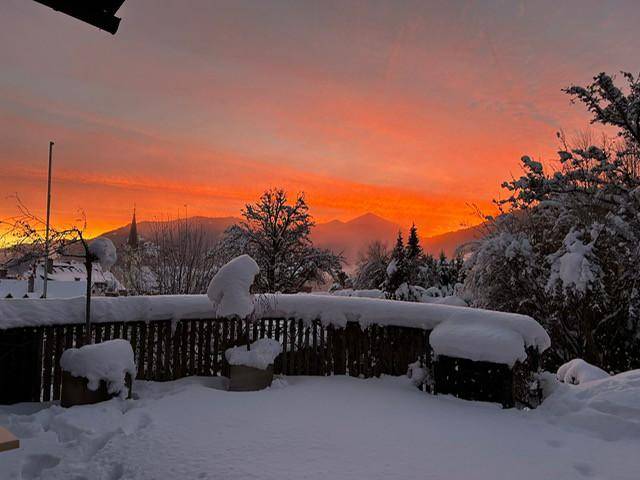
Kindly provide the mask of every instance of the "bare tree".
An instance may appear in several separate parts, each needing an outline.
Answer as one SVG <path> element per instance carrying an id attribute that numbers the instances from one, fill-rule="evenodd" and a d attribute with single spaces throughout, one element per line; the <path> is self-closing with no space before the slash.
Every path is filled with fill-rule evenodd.
<path id="1" fill-rule="evenodd" d="M 193 294 L 205 292 L 209 282 L 215 273 L 219 265 L 216 256 L 213 243 L 201 226 L 193 223 L 186 219 L 180 219 L 157 222 L 153 224 L 150 242 L 146 256 L 149 269 L 155 278 L 157 293 L 162 294 Z"/>
<path id="2" fill-rule="evenodd" d="M 260 267 L 260 273 L 256 280 L 256 290 L 263 292 L 299 292 L 310 282 L 323 282 L 327 274 L 335 280 L 341 268 L 342 258 L 328 250 L 314 247 L 310 237 L 311 228 L 315 225 L 308 211 L 308 206 L 302 194 L 298 195 L 294 201 L 290 204 L 283 189 L 274 189 L 264 192 L 256 204 L 247 204 L 242 212 L 245 220 L 227 230 L 219 246 L 220 257 L 231 257 L 246 253 L 252 256 Z"/>

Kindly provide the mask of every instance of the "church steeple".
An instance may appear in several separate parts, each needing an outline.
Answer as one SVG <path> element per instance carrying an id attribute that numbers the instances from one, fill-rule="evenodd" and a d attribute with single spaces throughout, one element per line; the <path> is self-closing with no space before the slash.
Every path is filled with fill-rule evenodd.
<path id="1" fill-rule="evenodd" d="M 139 244 L 139 240 L 137 231 L 136 216 L 136 209 L 134 205 L 133 213 L 130 230 L 127 243 L 132 249 L 137 249 Z"/>

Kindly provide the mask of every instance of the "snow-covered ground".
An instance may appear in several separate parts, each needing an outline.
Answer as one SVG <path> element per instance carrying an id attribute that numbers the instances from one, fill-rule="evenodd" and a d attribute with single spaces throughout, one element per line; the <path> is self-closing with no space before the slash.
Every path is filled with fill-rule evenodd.
<path id="1" fill-rule="evenodd" d="M 276 380 L 272 388 L 259 392 L 240 393 L 223 391 L 225 378 L 189 378 L 167 383 L 136 382 L 137 400 L 113 400 L 102 404 L 64 409 L 57 406 L 26 404 L 0 408 L 0 422 L 21 437 L 22 449 L 0 454 L 0 478 L 5 479 L 201 479 L 488 479 L 637 479 L 640 465 L 640 370 L 580 385 L 558 384 L 547 402 L 534 411 L 504 410 L 493 404 L 464 401 L 445 396 L 431 396 L 416 389 L 407 378 L 358 379 L 349 377 L 291 377 Z"/>

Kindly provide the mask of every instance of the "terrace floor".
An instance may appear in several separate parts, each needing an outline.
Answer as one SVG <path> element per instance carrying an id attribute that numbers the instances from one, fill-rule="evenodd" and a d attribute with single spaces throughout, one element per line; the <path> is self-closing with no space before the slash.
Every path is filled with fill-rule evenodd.
<path id="1" fill-rule="evenodd" d="M 224 379 L 190 378 L 168 383 L 137 382 L 134 388 L 140 398 L 128 401 L 114 400 L 98 405 L 63 409 L 55 405 L 22 404 L 0 408 L 0 423 L 21 438 L 22 449 L 0 454 L 0 479 L 87 479 L 96 480 L 141 479 L 468 479 L 637 479 L 640 463 L 640 410 L 622 412 L 621 407 L 612 408 L 613 413 L 585 407 L 585 393 L 565 394 L 534 411 L 504 410 L 497 405 L 464 401 L 445 396 L 431 396 L 417 390 L 404 378 L 361 379 L 340 376 L 332 377 L 292 377 L 276 380 L 273 387 L 262 392 L 234 393 L 222 390 Z"/>

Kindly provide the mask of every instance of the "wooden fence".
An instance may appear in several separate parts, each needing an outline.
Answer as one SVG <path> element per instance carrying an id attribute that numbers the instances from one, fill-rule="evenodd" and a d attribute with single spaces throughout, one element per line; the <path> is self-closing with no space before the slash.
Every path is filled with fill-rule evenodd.
<path id="1" fill-rule="evenodd" d="M 249 325 L 241 320 L 213 319 L 194 319 L 177 321 L 174 332 L 170 321 L 96 323 L 92 325 L 92 339 L 94 343 L 119 338 L 129 340 L 133 347 L 138 369 L 137 379 L 163 381 L 194 375 L 207 376 L 225 375 L 228 368 L 223 354 L 227 348 L 246 343 L 247 327 L 250 341 L 267 337 L 280 341 L 284 351 L 275 361 L 274 372 L 289 375 L 319 375 L 348 374 L 354 376 L 371 377 L 383 374 L 400 375 L 406 373 L 407 365 L 419 358 L 430 361 L 428 332 L 412 328 L 373 325 L 363 330 L 357 323 L 350 323 L 344 328 L 322 325 L 318 321 L 309 325 L 294 319 L 264 319 Z M 28 401 L 59 400 L 62 374 L 59 361 L 63 351 L 68 348 L 82 346 L 84 342 L 84 324 L 29 327 L 0 330 L 0 405 Z"/>

